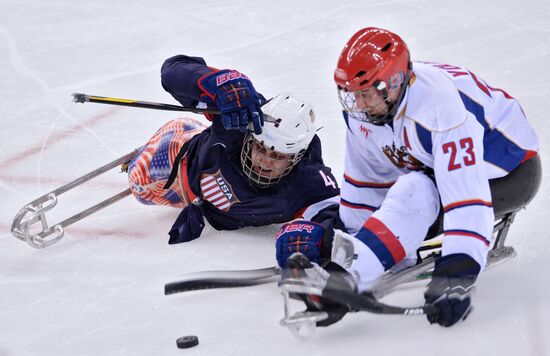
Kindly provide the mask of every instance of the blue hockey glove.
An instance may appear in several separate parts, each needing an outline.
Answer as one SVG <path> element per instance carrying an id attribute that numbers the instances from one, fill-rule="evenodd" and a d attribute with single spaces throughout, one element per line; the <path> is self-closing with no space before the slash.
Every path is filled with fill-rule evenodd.
<path id="1" fill-rule="evenodd" d="M 251 81 L 243 74 L 237 71 L 226 69 L 209 73 L 203 76 L 198 80 L 198 84 L 203 92 L 221 111 L 221 117 L 223 125 L 226 130 L 238 129 L 242 132 L 247 132 L 249 122 L 252 122 L 256 134 L 262 133 L 263 119 L 260 97 L 254 88 Z"/>
<path id="2" fill-rule="evenodd" d="M 323 241 L 325 230 L 321 225 L 305 220 L 296 220 L 282 225 L 277 235 L 276 246 L 276 256 L 279 267 L 285 268 L 287 260 L 294 252 L 299 252 L 306 256 L 311 262 L 320 263 L 321 246 Z"/>
<path id="3" fill-rule="evenodd" d="M 451 254 L 440 258 L 435 263 L 435 267 L 432 278 L 425 293 L 425 301 L 434 307 L 426 314 L 430 324 L 436 323 L 446 327 L 451 326 L 462 320 L 466 319 L 471 310 L 471 293 L 476 279 L 480 271 L 480 266 L 476 261 L 466 254 Z"/>
<path id="4" fill-rule="evenodd" d="M 169 232 L 169 244 L 174 244 L 191 241 L 199 237 L 205 225 L 202 213 L 199 207 L 193 204 L 191 204 L 182 210 Z"/>

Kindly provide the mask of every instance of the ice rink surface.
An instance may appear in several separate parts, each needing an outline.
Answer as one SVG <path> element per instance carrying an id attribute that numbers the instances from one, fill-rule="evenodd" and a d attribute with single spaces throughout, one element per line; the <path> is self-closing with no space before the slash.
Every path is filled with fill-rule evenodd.
<path id="1" fill-rule="evenodd" d="M 550 351 L 550 310 L 549 293 L 550 224 L 548 204 L 550 81 L 550 4 L 547 0 L 427 1 L 166 1 L 121 1 L 0 0 L 0 143 L 0 355 L 342 355 L 548 355 Z M 218 232 L 208 226 L 199 240 L 174 246 L 167 245 L 167 232 L 179 211 L 170 208 L 142 206 L 130 197 L 72 226 L 58 244 L 39 251 L 10 235 L 10 223 L 19 209 L 32 200 L 142 145 L 162 123 L 181 115 L 176 113 L 71 102 L 72 92 L 172 103 L 177 103 L 160 87 L 159 70 L 165 58 L 180 53 L 204 57 L 211 66 L 237 69 L 247 74 L 266 97 L 286 90 L 312 103 L 324 128 L 320 131 L 326 163 L 342 177 L 345 127 L 332 78 L 337 58 L 347 39 L 360 28 L 373 25 L 387 28 L 401 35 L 408 43 L 413 59 L 437 61 L 468 67 L 492 85 L 518 98 L 540 138 L 545 177 L 537 198 L 515 221 L 507 241 L 519 252 L 515 259 L 482 275 L 478 283 L 474 312 L 466 322 L 449 329 L 429 325 L 423 317 L 379 316 L 363 313 L 351 315 L 332 327 L 320 330 L 307 342 L 297 340 L 278 324 L 283 312 L 282 299 L 275 285 L 164 296 L 163 285 L 193 271 L 217 269 L 247 269 L 274 265 L 274 234 L 278 227 L 249 228 L 236 232 Z M 62 196 L 50 218 L 59 220 L 126 188 L 126 175 L 114 171 Z M 408 306 L 422 303 L 423 283 L 388 296 L 385 301 Z M 201 345 L 189 350 L 177 350 L 175 339 L 190 334 L 199 335 Z"/>

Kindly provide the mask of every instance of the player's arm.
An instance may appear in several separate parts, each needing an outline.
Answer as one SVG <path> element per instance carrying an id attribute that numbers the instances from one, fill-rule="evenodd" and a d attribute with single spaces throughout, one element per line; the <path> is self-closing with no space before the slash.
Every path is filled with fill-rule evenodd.
<path id="1" fill-rule="evenodd" d="M 397 178 L 397 173 L 390 171 L 383 164 L 385 157 L 381 157 L 383 154 L 380 147 L 374 145 L 369 142 L 363 143 L 348 129 L 346 137 L 346 144 L 344 174 L 344 178 L 341 183 L 341 197 L 339 214 L 346 227 L 347 232 L 351 234 L 355 234 L 361 229 L 365 222 L 376 209 L 378 209 L 384 200 L 389 189 L 395 182 Z M 392 165 L 388 160 L 386 165 Z"/>
<path id="2" fill-rule="evenodd" d="M 248 122 L 252 122 L 255 132 L 260 134 L 263 123 L 263 114 L 260 108 L 264 100 L 262 96 L 258 94 L 247 76 L 235 70 L 226 69 L 218 70 L 207 66 L 205 60 L 199 57 L 191 57 L 183 55 L 177 55 L 166 60 L 161 69 L 161 80 L 163 88 L 184 106 L 195 106 L 200 102 L 219 108 L 223 125 L 227 129 L 237 129 L 244 133 L 248 130 Z M 213 116 L 207 115 L 208 120 L 212 120 Z"/>
<path id="3" fill-rule="evenodd" d="M 213 69 L 208 67 L 204 59 L 200 57 L 194 57 L 182 55 L 177 55 L 167 59 L 163 64 L 161 68 L 161 81 L 162 87 L 184 106 L 196 106 L 201 99 L 202 92 L 198 84 L 199 79 L 206 74 L 213 72 Z"/>
<path id="4" fill-rule="evenodd" d="M 301 213 L 308 219 L 321 224 L 306 230 L 301 220 L 289 229 L 285 224 L 280 230 L 277 241 L 277 259 L 280 266 L 284 267 L 287 259 L 293 252 L 302 252 L 313 261 L 322 263 L 330 258 L 334 228 L 353 233 L 357 232 L 369 216 L 382 202 L 388 190 L 393 183 L 394 175 L 380 173 L 383 169 L 380 162 L 373 160 L 366 163 L 360 153 L 352 149 L 357 146 L 352 133 L 347 131 L 345 176 L 339 196 L 334 195 L 330 197 L 330 205 L 314 211 L 315 204 L 310 206 Z M 319 192 L 330 190 L 330 187 L 337 187 L 335 178 L 329 171 L 322 171 L 317 184 Z M 377 153 L 372 152 L 368 152 L 369 157 L 375 157 Z M 296 228 L 300 231 L 291 231 Z M 319 201 L 324 204 L 327 201 Z M 373 144 L 372 149 L 376 148 Z"/>
<path id="5" fill-rule="evenodd" d="M 284 267 L 289 256 L 295 252 L 301 252 L 313 261 L 318 263 L 322 263 L 330 259 L 334 229 L 343 229 L 343 225 L 339 217 L 339 189 L 335 179 L 330 169 L 322 164 L 320 152 L 309 152 L 314 156 L 313 161 L 308 159 L 307 173 L 304 177 L 305 184 L 296 183 L 296 189 L 300 189 L 300 197 L 305 203 L 305 207 L 295 214 L 295 220 L 283 225 L 277 235 L 276 250 L 277 260 L 280 266 Z M 320 150 L 320 143 L 318 139 L 309 148 L 315 150 L 317 145 Z"/>
<path id="6" fill-rule="evenodd" d="M 425 295 L 427 302 L 436 306 L 436 312 L 428 314 L 429 322 L 450 326 L 463 319 L 468 315 L 470 308 L 470 291 L 479 273 L 485 267 L 494 219 L 490 190 L 483 157 L 483 127 L 470 115 L 464 123 L 455 128 L 441 132 L 432 133 L 434 165 L 434 171 L 444 213 L 444 235 L 442 255 L 436 262 L 434 273 Z"/>

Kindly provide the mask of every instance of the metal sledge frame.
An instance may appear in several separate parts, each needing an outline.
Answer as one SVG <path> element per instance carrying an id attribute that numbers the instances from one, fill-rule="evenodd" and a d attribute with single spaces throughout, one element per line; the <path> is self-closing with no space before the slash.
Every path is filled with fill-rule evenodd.
<path id="1" fill-rule="evenodd" d="M 44 195 L 24 206 L 17 214 L 12 223 L 11 232 L 17 238 L 28 243 L 32 247 L 40 249 L 47 247 L 59 241 L 64 236 L 64 228 L 118 201 L 131 194 L 129 188 L 113 196 L 50 227 L 46 218 L 46 213 L 57 205 L 58 196 L 106 172 L 115 167 L 127 162 L 139 151 L 135 150 L 67 184 Z M 172 111 L 181 111 L 185 112 L 219 114 L 219 109 L 207 107 L 205 108 L 187 107 L 176 105 L 121 98 L 98 96 L 79 93 L 72 93 L 73 102 L 82 103 L 87 102 L 141 108 Z M 38 232 L 30 231 L 34 226 L 40 224 Z"/>
<path id="2" fill-rule="evenodd" d="M 493 249 L 499 248 L 504 246 L 504 243 L 508 233 L 509 229 L 513 222 L 518 211 L 507 213 L 507 214 L 503 216 L 499 222 L 495 224 L 494 231 L 497 234 L 494 242 Z"/>
<path id="3" fill-rule="evenodd" d="M 389 272 L 384 274 L 373 289 L 373 293 L 376 298 L 382 298 L 399 285 L 416 281 L 425 280 L 431 278 L 431 270 L 433 269 L 435 260 L 440 255 L 441 241 L 437 241 L 432 243 L 428 240 L 423 243 L 417 250 L 417 264 L 412 267 L 396 273 Z M 517 253 L 513 247 L 504 245 L 510 227 L 514 220 L 517 210 L 506 214 L 495 223 L 493 230 L 494 237 L 492 247 L 488 253 L 488 256 L 486 269 L 492 268 L 516 256 Z M 422 258 L 423 252 L 428 254 Z"/>
<path id="4" fill-rule="evenodd" d="M 139 150 L 135 150 L 107 164 L 78 178 L 73 181 L 42 196 L 25 205 L 17 214 L 12 222 L 11 229 L 12 234 L 17 238 L 28 243 L 32 247 L 40 249 L 47 247 L 57 242 L 63 237 L 65 228 L 70 225 L 122 199 L 131 194 L 129 188 L 102 201 L 97 204 L 74 215 L 50 227 L 46 218 L 46 213 L 57 205 L 59 196 L 108 171 L 129 161 Z M 38 225 L 38 231 L 31 230 Z"/>
<path id="5" fill-rule="evenodd" d="M 406 308 L 393 306 L 378 302 L 379 299 L 385 296 L 401 285 L 431 278 L 435 261 L 440 255 L 441 241 L 431 242 L 427 240 L 417 251 L 417 265 L 395 272 L 388 271 L 379 278 L 371 290 L 371 295 L 361 302 L 373 308 L 375 313 L 388 314 L 421 315 L 425 312 L 422 306 Z M 316 323 L 328 318 L 328 313 L 321 311 L 303 311 L 292 313 L 290 306 L 291 293 L 315 294 L 322 295 L 322 288 L 309 281 L 304 281 L 292 278 L 287 281 L 281 280 L 278 284 L 283 296 L 284 312 L 283 317 L 280 321 L 281 325 L 287 327 L 293 335 L 299 338 L 309 338 L 314 332 Z M 486 269 L 492 268 L 515 257 L 517 253 L 513 247 L 504 245 L 508 232 L 517 212 L 513 211 L 504 215 L 494 226 L 493 233 L 493 244 L 488 256 Z M 427 253 L 426 257 L 422 257 L 422 253 Z M 371 310 L 362 308 L 358 310 Z M 355 298 L 360 300 L 360 296 Z"/>

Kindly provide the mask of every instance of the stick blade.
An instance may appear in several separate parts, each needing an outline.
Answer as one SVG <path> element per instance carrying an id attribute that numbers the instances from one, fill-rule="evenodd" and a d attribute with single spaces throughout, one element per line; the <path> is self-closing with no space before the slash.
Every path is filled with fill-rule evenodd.
<path id="1" fill-rule="evenodd" d="M 210 289 L 232 288 L 254 286 L 276 282 L 279 278 L 277 275 L 260 279 L 240 280 L 230 280 L 221 278 L 217 278 L 200 280 L 195 280 L 176 282 L 169 283 L 165 285 L 164 294 L 168 295 L 185 292 Z"/>
<path id="2" fill-rule="evenodd" d="M 179 281 L 165 284 L 165 295 L 197 290 L 240 287 L 259 285 L 279 281 L 280 269 L 276 267 L 269 267 L 267 268 L 249 270 L 207 271 L 188 274 L 186 277 Z"/>

